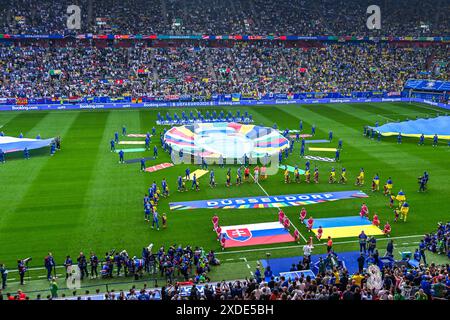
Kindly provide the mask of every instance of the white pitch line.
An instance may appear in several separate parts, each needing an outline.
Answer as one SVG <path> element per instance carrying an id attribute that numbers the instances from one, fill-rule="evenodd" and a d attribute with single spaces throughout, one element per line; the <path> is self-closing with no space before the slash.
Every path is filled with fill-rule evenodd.
<path id="1" fill-rule="evenodd" d="M 271 197 L 270 196 L 264 188 L 260 185 L 259 180 L 258 180 L 257 184 L 265 194 L 267 197 Z M 303 233 L 299 233 L 301 232 L 296 228 L 299 234 L 305 242 L 306 243 L 308 243 L 307 239 L 301 234 Z M 253 180 L 255 180 L 253 175 L 252 175 L 250 171 L 250 175 Z"/>

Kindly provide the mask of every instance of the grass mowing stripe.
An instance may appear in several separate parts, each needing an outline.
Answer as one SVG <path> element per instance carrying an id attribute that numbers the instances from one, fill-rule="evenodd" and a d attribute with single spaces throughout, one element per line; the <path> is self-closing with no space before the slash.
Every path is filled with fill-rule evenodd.
<path id="1" fill-rule="evenodd" d="M 41 156 L 36 156 L 37 151 L 33 150 L 31 153 L 31 159 L 27 161 L 21 157 L 7 162 L 0 172 L 0 178 L 9 181 L 7 191 L 0 194 L 0 203 L 6 204 L 2 209 L 2 214 L 0 217 L 0 241 L 10 244 L 1 251 L 0 261 L 9 261 L 17 257 L 13 254 L 20 254 L 19 257 L 24 257 L 30 254 L 27 249 L 33 245 L 28 246 L 24 243 L 34 243 L 33 232 L 42 232 L 42 230 L 36 230 L 36 222 L 45 220 L 36 219 L 36 215 L 39 215 L 47 211 L 45 207 L 41 207 L 35 198 L 45 191 L 40 189 L 32 191 L 32 183 L 40 177 L 42 170 L 49 162 L 52 163 L 62 155 L 59 151 L 54 157 L 49 157 L 47 147 L 41 152 Z M 65 130 L 67 130 L 74 118 L 73 115 L 60 113 L 41 113 L 41 116 L 46 114 L 46 117 L 31 117 L 37 121 L 33 127 L 29 126 L 29 130 L 40 131 L 43 136 L 56 136 L 58 133 L 64 135 Z M 45 180 L 52 181 L 52 175 L 48 175 Z M 27 215 L 27 211 L 33 211 L 32 216 Z M 21 125 L 20 121 L 17 125 Z"/>

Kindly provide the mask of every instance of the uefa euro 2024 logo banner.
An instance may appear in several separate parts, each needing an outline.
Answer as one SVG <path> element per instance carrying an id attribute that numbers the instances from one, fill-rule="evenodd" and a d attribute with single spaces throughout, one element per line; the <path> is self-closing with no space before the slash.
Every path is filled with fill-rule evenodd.
<path id="1" fill-rule="evenodd" d="M 260 165 L 266 167 L 266 175 L 275 175 L 278 171 L 280 153 L 285 152 L 289 147 L 291 142 L 287 138 L 280 134 L 278 130 L 272 128 L 234 123 L 219 122 L 221 123 L 199 123 L 178 127 L 173 127 L 167 131 L 164 137 L 164 142 L 171 147 L 171 157 L 174 164 L 183 164 L 207 165 L 211 164 L 222 165 Z"/>

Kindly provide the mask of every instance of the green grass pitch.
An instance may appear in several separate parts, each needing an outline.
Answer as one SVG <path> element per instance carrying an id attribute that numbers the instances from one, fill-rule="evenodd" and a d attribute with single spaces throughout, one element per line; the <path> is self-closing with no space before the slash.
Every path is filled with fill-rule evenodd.
<path id="1" fill-rule="evenodd" d="M 153 173 L 140 173 L 139 164 L 118 164 L 118 154 L 109 152 L 109 143 L 115 131 L 121 132 L 122 125 L 126 125 L 128 133 L 146 133 L 155 125 L 159 133 L 163 128 L 155 124 L 157 112 L 166 113 L 197 110 L 186 108 L 182 109 L 103 110 L 44 112 L 0 112 L 0 129 L 8 135 L 18 136 L 21 131 L 25 137 L 35 137 L 39 132 L 43 138 L 61 135 L 63 149 L 51 158 L 48 151 L 31 151 L 31 160 L 25 161 L 21 154 L 14 157 L 8 156 L 5 164 L 0 165 L 0 259 L 14 269 L 16 258 L 33 257 L 33 266 L 43 267 L 43 258 L 50 250 L 61 264 L 68 253 L 75 258 L 81 250 L 87 254 L 94 250 L 100 257 L 111 248 L 127 249 L 130 254 L 140 254 L 142 247 L 154 242 L 155 246 L 177 244 L 199 246 L 220 251 L 220 247 L 211 228 L 211 217 L 215 212 L 220 216 L 220 225 L 229 225 L 275 221 L 278 217 L 275 209 L 169 211 L 168 201 L 176 201 L 265 195 L 261 188 L 251 183 L 225 188 L 225 169 L 215 168 L 218 187 L 210 190 L 207 175 L 199 179 L 201 191 L 176 192 L 176 177 L 185 172 L 184 164 Z M 388 199 L 380 193 L 370 192 L 371 180 L 375 173 L 380 174 L 381 187 L 389 176 L 393 178 L 395 192 L 402 188 L 411 207 L 407 223 L 392 223 L 392 237 L 419 235 L 435 230 L 437 222 L 449 220 L 447 204 L 450 187 L 448 180 L 450 176 L 450 149 L 443 140 L 437 148 L 431 147 L 431 140 L 422 147 L 417 146 L 417 139 L 403 138 L 403 144 L 398 145 L 395 137 L 385 138 L 380 142 L 362 136 L 363 126 L 419 117 L 434 116 L 442 110 L 423 105 L 394 103 L 365 104 L 302 105 L 212 108 L 197 108 L 203 112 L 207 110 L 238 110 L 252 114 L 256 124 L 270 126 L 277 122 L 279 129 L 298 129 L 299 119 L 303 120 L 305 133 L 309 133 L 313 124 L 317 127 L 315 139 L 327 139 L 330 129 L 334 134 L 333 142 L 318 147 L 336 147 L 338 139 L 344 140 L 340 163 L 334 164 L 311 161 L 312 167 L 318 165 L 321 175 L 320 184 L 284 184 L 282 172 L 260 183 L 269 195 L 351 190 L 359 188 L 352 185 L 361 166 L 366 171 L 366 184 L 362 188 L 370 197 L 365 200 L 371 212 L 377 212 L 383 225 L 387 218 L 392 222 L 393 212 L 387 207 Z M 157 212 L 168 214 L 168 229 L 153 231 L 143 217 L 142 199 L 153 179 L 159 184 L 164 176 L 167 180 L 171 191 L 170 199 L 162 199 Z M 357 215 L 362 201 L 355 199 L 307 206 L 308 213 L 316 218 Z M 349 180 L 347 185 L 328 185 L 328 173 L 333 164 L 338 172 L 345 165 Z M 235 249 L 247 252 L 226 256 L 238 259 L 243 256 L 254 260 L 264 257 L 265 253 L 250 247 Z M 418 193 L 417 177 L 426 170 L 430 175 L 429 190 L 425 193 Z M 306 237 L 308 231 L 298 223 L 299 207 L 290 207 L 283 210 Z M 305 161 L 299 158 L 299 143 L 285 163 L 303 168 Z M 169 161 L 169 157 L 160 147 L 158 160 L 147 161 L 147 166 Z M 124 154 L 126 159 L 153 155 L 152 151 L 134 154 Z M 301 251 L 291 248 L 280 252 L 284 255 L 298 255 Z M 232 276 L 247 276 L 249 271 L 235 269 Z M 341 250 L 356 250 L 356 244 L 342 244 Z M 159 144 L 159 135 L 152 138 L 152 144 Z M 356 239 L 337 239 L 343 242 Z M 139 138 L 125 138 L 133 141 Z M 196 168 L 191 164 L 191 172 Z"/>

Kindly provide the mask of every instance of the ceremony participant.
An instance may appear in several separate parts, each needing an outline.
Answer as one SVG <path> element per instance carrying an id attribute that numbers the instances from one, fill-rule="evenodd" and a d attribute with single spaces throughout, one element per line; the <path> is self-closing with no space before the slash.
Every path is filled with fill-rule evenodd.
<path id="1" fill-rule="evenodd" d="M 341 175 L 339 183 L 346 184 L 347 180 L 346 175 L 346 170 L 347 169 L 343 168 L 342 169 Z"/>
<path id="2" fill-rule="evenodd" d="M 248 166 L 246 166 L 244 170 L 244 179 L 247 183 L 248 182 L 250 174 L 250 170 Z"/>
<path id="3" fill-rule="evenodd" d="M 301 210 L 299 217 L 301 223 L 303 223 L 307 215 L 307 212 L 305 208 L 303 207 Z"/>
<path id="4" fill-rule="evenodd" d="M 258 184 L 259 182 L 259 175 L 260 169 L 257 164 L 254 169 L 254 183 Z"/>
<path id="5" fill-rule="evenodd" d="M 283 222 L 283 225 L 285 229 L 289 231 L 290 225 L 290 221 L 288 217 L 286 216 Z"/>
<path id="6" fill-rule="evenodd" d="M 152 229 L 154 229 L 155 225 L 157 229 L 159 232 L 159 221 L 158 214 L 155 208 L 153 208 L 153 216 L 152 225 Z"/>
<path id="7" fill-rule="evenodd" d="M 380 226 L 380 222 L 377 214 L 375 213 L 373 217 L 372 224 L 378 227 Z"/>
<path id="8" fill-rule="evenodd" d="M 300 183 L 301 182 L 300 177 L 298 166 L 295 166 L 294 173 L 294 179 L 296 183 Z"/>
<path id="9" fill-rule="evenodd" d="M 406 222 L 409 210 L 409 204 L 405 201 L 402 205 L 400 209 L 401 219 L 402 220 L 405 222 Z"/>
<path id="10" fill-rule="evenodd" d="M 316 167 L 315 166 L 314 173 L 314 181 L 317 185 L 319 182 L 319 169 Z"/>
<path id="11" fill-rule="evenodd" d="M 385 196 L 390 195 L 391 195 L 392 190 L 393 186 L 393 183 L 391 177 L 389 177 L 384 186 L 384 194 Z"/>
<path id="12" fill-rule="evenodd" d="M 1 163 L 5 163 L 5 154 L 1 148 L 0 150 L 0 161 Z"/>
<path id="13" fill-rule="evenodd" d="M 337 163 L 340 159 L 340 149 L 337 149 L 335 155 L 335 160 Z"/>
<path id="14" fill-rule="evenodd" d="M 368 219 L 369 210 L 366 204 L 364 202 L 361 206 L 360 213 L 360 217 L 362 218 L 367 217 Z"/>
<path id="15" fill-rule="evenodd" d="M 386 236 L 390 236 L 391 231 L 391 227 L 388 221 L 387 221 L 384 227 L 383 232 Z"/>
<path id="16" fill-rule="evenodd" d="M 290 183 L 290 173 L 287 167 L 288 166 L 285 166 L 284 177 L 284 182 L 288 184 Z"/>
<path id="17" fill-rule="evenodd" d="M 334 166 L 331 170 L 329 178 L 329 183 L 331 184 L 336 182 L 336 176 L 335 170 Z"/>
<path id="18" fill-rule="evenodd" d="M 364 169 L 362 168 L 361 167 L 360 172 L 357 178 L 356 177 L 356 181 L 355 185 L 359 185 L 360 186 L 364 185 L 364 178 L 365 174 L 364 173 Z"/>
<path id="19" fill-rule="evenodd" d="M 163 213 L 161 218 L 162 220 L 162 225 L 163 229 L 166 229 L 167 227 L 167 217 L 166 213 Z"/>
<path id="20" fill-rule="evenodd" d="M 328 236 L 327 243 L 327 253 L 330 253 L 332 251 L 332 247 L 333 243 L 331 236 Z"/>
<path id="21" fill-rule="evenodd" d="M 394 222 L 397 222 L 399 220 L 400 214 L 400 210 L 397 208 L 395 208 L 394 211 Z"/>
<path id="22" fill-rule="evenodd" d="M 215 214 L 212 218 L 213 227 L 213 231 L 215 231 L 218 226 L 219 222 L 219 217 Z"/>
<path id="23" fill-rule="evenodd" d="M 300 157 L 304 157 L 305 151 L 305 146 L 303 143 L 301 146 L 300 153 Z"/>
<path id="24" fill-rule="evenodd" d="M 149 222 L 150 216 L 152 210 L 152 206 L 151 206 L 150 202 L 148 202 L 144 204 L 144 220 L 147 222 Z"/>
<path id="25" fill-rule="evenodd" d="M 228 168 L 226 175 L 226 187 L 230 187 L 231 185 L 231 168 Z"/>
<path id="26" fill-rule="evenodd" d="M 380 182 L 378 174 L 376 174 L 373 179 L 372 182 L 372 192 L 379 191 L 379 182 Z"/>
<path id="27" fill-rule="evenodd" d="M 199 191 L 199 185 L 197 181 L 196 173 L 194 173 L 193 176 L 192 181 L 192 185 L 191 189 L 194 189 L 194 187 L 196 191 Z"/>
<path id="28" fill-rule="evenodd" d="M 178 191 L 179 192 L 183 192 L 185 191 L 183 179 L 182 178 L 180 174 L 177 179 Z"/>
<path id="29" fill-rule="evenodd" d="M 214 172 L 213 168 L 210 172 L 210 179 L 209 184 L 211 188 L 217 187 L 216 186 Z"/>
<path id="30" fill-rule="evenodd" d="M 425 145 L 424 144 L 424 138 L 425 140 L 424 134 L 420 134 L 422 135 L 420 136 L 418 145 L 421 146 Z"/>
<path id="31" fill-rule="evenodd" d="M 298 230 L 296 229 L 295 228 L 294 235 L 295 242 L 299 243 L 300 235 Z"/>
<path id="32" fill-rule="evenodd" d="M 392 208 L 394 207 L 394 202 L 396 197 L 394 195 L 390 195 L 389 198 L 389 207 Z"/>
<path id="33" fill-rule="evenodd" d="M 242 184 L 242 171 L 241 173 L 242 166 L 239 166 L 237 170 L 236 179 L 236 185 L 238 185 Z"/>
<path id="34" fill-rule="evenodd" d="M 223 251 L 225 248 L 226 239 L 224 235 L 221 235 L 220 238 L 220 243 Z"/>
<path id="35" fill-rule="evenodd" d="M 267 169 L 266 166 L 262 166 L 260 172 L 261 170 L 261 178 L 264 180 L 268 179 L 267 178 L 267 171 L 266 173 Z"/>
<path id="36" fill-rule="evenodd" d="M 363 252 L 365 255 L 367 252 L 367 248 L 366 246 L 367 242 L 367 238 L 368 238 L 364 231 L 363 229 L 358 237 L 359 238 L 360 252 Z"/>
<path id="37" fill-rule="evenodd" d="M 145 148 L 147 151 L 150 150 L 150 139 L 147 135 L 145 139 Z"/>
<path id="38" fill-rule="evenodd" d="M 313 220 L 312 216 L 308 219 L 307 224 L 308 233 L 309 231 L 310 233 L 313 227 L 314 219 Z"/>
<path id="39" fill-rule="evenodd" d="M 396 200 L 399 201 L 399 208 L 401 208 L 402 204 L 406 201 L 406 197 L 403 191 L 401 190 L 400 190 L 396 197 Z"/>
<path id="40" fill-rule="evenodd" d="M 438 136 L 436 133 L 433 138 L 433 142 L 432 146 L 434 147 L 438 146 Z"/>
<path id="41" fill-rule="evenodd" d="M 309 184 L 310 182 L 310 172 L 309 167 L 305 172 L 305 182 Z"/>
<path id="42" fill-rule="evenodd" d="M 321 226 L 320 225 L 317 231 L 317 235 L 316 236 L 319 241 L 320 241 L 323 235 L 323 230 Z"/>
<path id="43" fill-rule="evenodd" d="M 282 209 L 279 209 L 278 214 L 278 218 L 280 223 L 283 224 L 283 222 L 285 218 L 285 214 Z"/>
<path id="44" fill-rule="evenodd" d="M 28 148 L 25 147 L 24 152 L 24 157 L 27 161 L 30 157 Z"/>
<path id="45" fill-rule="evenodd" d="M 163 197 L 168 197 L 169 195 L 169 189 L 165 178 L 164 177 L 161 183 L 162 187 L 162 193 Z"/>

